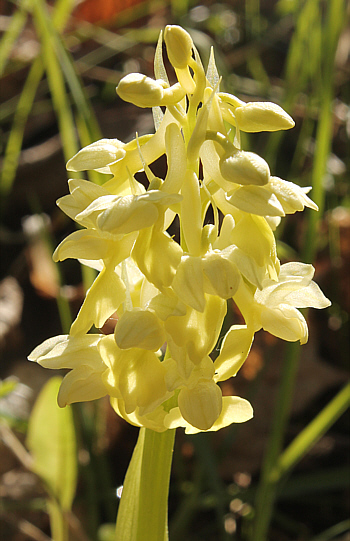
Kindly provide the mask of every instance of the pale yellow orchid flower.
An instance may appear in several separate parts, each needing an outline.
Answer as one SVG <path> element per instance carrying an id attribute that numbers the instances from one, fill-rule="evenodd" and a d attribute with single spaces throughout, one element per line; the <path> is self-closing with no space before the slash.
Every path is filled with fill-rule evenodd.
<path id="1" fill-rule="evenodd" d="M 287 263 L 282 265 L 277 282 L 267 277 L 264 281 L 262 290 L 256 289 L 254 293 L 253 288 L 242 283 L 234 298 L 248 325 L 253 327 L 256 331 L 261 328 L 286 341 L 295 341 L 299 340 L 302 345 L 308 341 L 308 328 L 305 318 L 297 308 L 303 308 L 310 307 L 322 309 L 328 307 L 331 303 L 324 295 L 316 283 L 312 280 L 314 273 L 314 266 L 300 263 Z"/>
<path id="2" fill-rule="evenodd" d="M 95 400 L 108 394 L 108 391 L 103 382 L 102 375 L 108 368 L 103 361 L 99 352 L 99 344 L 103 338 L 102 335 L 92 334 L 78 337 L 74 337 L 67 335 L 61 335 L 47 340 L 33 350 L 28 359 L 37 363 L 46 368 L 53 369 L 64 368 L 71 369 L 63 379 L 58 396 L 58 403 L 60 407 L 76 402 Z"/>

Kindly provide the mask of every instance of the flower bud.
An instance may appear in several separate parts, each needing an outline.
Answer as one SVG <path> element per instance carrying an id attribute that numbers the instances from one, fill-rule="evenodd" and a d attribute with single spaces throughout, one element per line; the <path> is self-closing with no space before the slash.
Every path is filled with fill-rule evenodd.
<path id="1" fill-rule="evenodd" d="M 66 167 L 68 171 L 100 170 L 105 173 L 110 173 L 108 165 L 121 159 L 125 156 L 126 152 L 124 149 L 125 144 L 117 139 L 101 139 L 90 144 L 82 149 L 69 160 Z"/>
<path id="2" fill-rule="evenodd" d="M 182 28 L 176 25 L 169 25 L 165 28 L 164 39 L 166 44 L 168 57 L 174 68 L 183 69 L 189 64 L 192 54 L 193 41 L 189 34 Z"/>
<path id="3" fill-rule="evenodd" d="M 164 88 L 161 81 L 154 80 L 144 75 L 137 73 L 131 73 L 122 78 L 116 90 L 118 95 L 125 101 L 132 103 L 140 108 L 153 107 L 159 105 L 162 100 L 164 93 Z"/>
<path id="4" fill-rule="evenodd" d="M 271 132 L 293 128 L 295 124 L 293 120 L 281 107 L 274 103 L 270 102 L 251 102 L 241 106 L 237 107 L 234 112 L 236 123 L 240 130 L 251 133 L 265 131 Z"/>
<path id="5" fill-rule="evenodd" d="M 232 154 L 227 154 L 222 157 L 219 164 L 221 173 L 225 180 L 242 185 L 254 185 L 261 186 L 268 183 L 270 176 L 270 171 L 267 162 L 257 154 L 250 152 L 238 151 Z"/>

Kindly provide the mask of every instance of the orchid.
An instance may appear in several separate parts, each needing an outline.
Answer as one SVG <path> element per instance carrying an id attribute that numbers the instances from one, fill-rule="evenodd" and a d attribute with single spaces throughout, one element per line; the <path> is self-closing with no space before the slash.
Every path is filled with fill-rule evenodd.
<path id="1" fill-rule="evenodd" d="M 161 433 L 184 426 L 187 433 L 220 429 L 230 424 L 248 421 L 253 415 L 252 407 L 245 399 L 235 396 L 223 396 L 219 383 L 235 375 L 248 356 L 255 334 L 261 328 L 284 340 L 306 342 L 308 335 L 307 322 L 298 309 L 306 307 L 324 308 L 331 304 L 313 281 L 314 267 L 297 263 L 279 264 L 273 230 L 285 214 L 317 207 L 307 195 L 309 189 L 271 175 L 268 163 L 255 153 L 242 149 L 240 133 L 284 130 L 294 127 L 294 121 L 280 106 L 267 102 L 245 103 L 235 96 L 220 91 L 221 80 L 217 72 L 212 50 L 206 74 L 199 54 L 189 34 L 179 26 L 168 26 L 163 34 L 168 56 L 178 81 L 171 86 L 162 60 L 162 32 L 155 53 L 155 79 L 139 74 L 127 74 L 117 86 L 118 97 L 139 107 L 153 109 L 156 132 L 125 142 L 103 139 L 84 148 L 68 162 L 67 169 L 75 171 L 90 169 L 110 175 L 102 187 L 82 180 L 69 180 L 70 194 L 57 201 L 60 208 L 82 228 L 71 234 L 59 245 L 54 254 L 55 262 L 73 257 L 98 270 L 99 274 L 90 288 L 68 335 L 48 340 L 34 350 L 29 358 L 48 368 L 68 368 L 59 396 L 60 406 L 83 400 L 92 400 L 108 394 L 115 412 L 132 424 Z M 235 302 L 246 323 L 242 325 L 233 325 L 223 337 L 222 330 L 228 302 Z M 164 179 L 154 175 L 151 164 L 163 154 L 167 159 L 167 172 Z M 114 334 L 106 336 L 96 333 L 114 313 L 117 319 Z M 177 216 L 180 229 L 180 243 L 169 234 L 169 228 Z M 144 171 L 147 179 L 145 187 L 134 177 L 138 171 Z M 214 362 L 210 356 L 220 342 L 220 352 Z M 214 218 L 211 224 L 205 223 L 209 208 Z"/>

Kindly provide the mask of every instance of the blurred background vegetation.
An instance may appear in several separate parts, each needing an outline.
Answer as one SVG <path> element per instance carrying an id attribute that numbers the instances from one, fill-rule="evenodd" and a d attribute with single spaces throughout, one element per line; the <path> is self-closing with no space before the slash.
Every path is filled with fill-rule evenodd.
<path id="1" fill-rule="evenodd" d="M 102 137 L 129 140 L 133 135 L 153 132 L 152 115 L 118 99 L 114 90 L 123 74 L 137 71 L 153 77 L 153 58 L 159 31 L 168 24 L 180 24 L 190 32 L 206 66 L 212 45 L 225 90 L 246 101 L 263 100 L 279 102 L 296 121 L 295 129 L 279 134 L 245 134 L 242 147 L 260 153 L 269 163 L 273 174 L 303 186 L 313 186 L 311 196 L 320 208 L 319 214 L 309 210 L 286 218 L 277 231 L 279 256 L 283 262 L 296 259 L 315 264 L 316 280 L 333 303 L 329 310 L 309 312 L 310 339 L 307 346 L 287 345 L 265 333 L 258 333 L 252 351 L 236 379 L 225 383 L 223 390 L 250 399 L 256 416 L 247 424 L 189 438 L 178 429 L 169 498 L 170 540 L 317 541 L 350 540 L 349 501 L 349 416 L 346 412 L 350 394 L 348 382 L 350 286 L 350 195 L 349 186 L 350 82 L 350 47 L 349 4 L 344 0 L 231 0 L 226 2 L 178 0 L 55 0 L 24 0 L 16 2 L 0 0 L 0 147 L 1 151 L 0 402 L 0 530 L 3 540 L 112 540 L 121 486 L 138 432 L 116 416 L 105 399 L 57 411 L 55 400 L 59 380 L 52 373 L 25 360 L 30 351 L 47 337 L 67 332 L 92 278 L 73 260 L 56 266 L 51 261 L 52 248 L 75 227 L 55 206 L 55 200 L 68 192 L 65 162 L 83 146 Z M 231 305 L 226 326 L 237 317 Z M 99 175 L 91 173 L 90 181 L 103 182 Z M 161 175 L 164 164 L 161 160 L 155 165 Z"/>

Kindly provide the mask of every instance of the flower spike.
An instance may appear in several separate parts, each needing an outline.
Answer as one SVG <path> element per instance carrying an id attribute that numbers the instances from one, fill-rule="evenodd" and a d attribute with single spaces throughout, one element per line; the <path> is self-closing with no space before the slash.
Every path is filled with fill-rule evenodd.
<path id="1" fill-rule="evenodd" d="M 330 303 L 313 280 L 314 267 L 300 263 L 279 264 L 273 230 L 286 214 L 317 207 L 307 195 L 309 189 L 272 175 L 269 166 L 262 157 L 241 147 L 241 133 L 270 132 L 292 128 L 295 122 L 279 105 L 268 102 L 244 102 L 239 97 L 219 91 L 220 81 L 212 49 L 206 74 L 192 38 L 181 26 L 166 26 L 164 37 L 167 53 L 177 79 L 171 86 L 163 61 L 163 33 L 159 35 L 154 62 L 155 79 L 139 73 L 128 74 L 119 81 L 117 92 L 120 98 L 141 108 L 152 108 L 155 121 L 155 133 L 139 136 L 127 143 L 114 139 L 102 139 L 87 146 L 69 160 L 67 168 L 74 171 L 93 169 L 111 176 L 101 187 L 80 179 L 69 180 L 70 193 L 58 201 L 59 207 L 81 226 L 57 247 L 54 254 L 55 261 L 73 258 L 98 270 L 98 275 L 89 290 L 68 335 L 51 338 L 33 351 L 29 359 L 50 369 L 65 368 L 70 370 L 63 380 L 58 399 L 60 406 L 83 400 L 93 400 L 109 394 L 115 412 L 132 424 L 161 433 L 183 426 L 187 433 L 220 429 L 230 424 L 248 421 L 254 415 L 250 403 L 238 396 L 222 396 L 220 382 L 234 377 L 248 356 L 256 332 L 262 329 L 284 340 L 306 342 L 308 338 L 308 325 L 299 308 L 326 308 Z M 232 325 L 226 333 L 222 331 L 228 301 L 236 304 L 244 319 L 241 325 Z M 114 332 L 106 336 L 90 330 L 102 328 L 111 316 L 115 322 Z M 166 174 L 155 176 L 153 161 L 165 156 Z M 147 178 L 145 186 L 136 179 L 138 171 L 144 171 Z M 210 356 L 219 342 L 222 347 L 214 362 Z"/>

